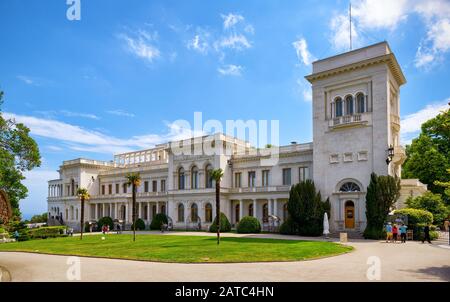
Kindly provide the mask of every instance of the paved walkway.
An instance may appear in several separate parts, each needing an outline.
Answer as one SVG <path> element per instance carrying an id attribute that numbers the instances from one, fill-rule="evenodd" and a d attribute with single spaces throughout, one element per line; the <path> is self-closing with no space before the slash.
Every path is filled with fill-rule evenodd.
<path id="1" fill-rule="evenodd" d="M 355 251 L 344 255 L 315 260 L 296 262 L 258 263 L 230 264 L 178 264 L 120 260 L 88 258 L 81 257 L 81 281 L 216 281 L 220 282 L 233 281 L 362 281 L 368 281 L 367 272 L 379 259 L 381 281 L 450 281 L 450 250 L 433 245 L 411 242 L 404 244 L 396 244 L 374 241 L 360 241 L 347 243 L 355 247 Z M 70 257 L 25 253 L 0 252 L 0 267 L 6 268 L 9 272 L 13 281 L 68 281 L 66 276 L 69 266 L 67 262 Z M 251 237 L 297 239 L 300 237 L 268 234 L 251 235 Z M 192 235 L 205 235 L 205 233 L 191 232 L 183 232 L 179 233 L 171 232 L 168 236 L 177 234 Z M 235 234 L 224 234 L 224 236 L 250 236 Z"/>

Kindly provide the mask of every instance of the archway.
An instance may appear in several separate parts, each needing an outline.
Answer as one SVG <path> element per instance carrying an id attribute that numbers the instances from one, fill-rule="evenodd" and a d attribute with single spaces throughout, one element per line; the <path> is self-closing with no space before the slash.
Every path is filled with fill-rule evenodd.
<path id="1" fill-rule="evenodd" d="M 355 211 L 354 202 L 349 200 L 350 201 L 346 201 L 345 206 L 345 228 L 348 229 L 353 229 L 355 226 Z"/>

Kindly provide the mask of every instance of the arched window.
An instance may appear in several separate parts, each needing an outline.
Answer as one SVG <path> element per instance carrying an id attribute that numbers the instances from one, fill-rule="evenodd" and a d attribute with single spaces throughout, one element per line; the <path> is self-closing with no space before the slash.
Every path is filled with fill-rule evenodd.
<path id="1" fill-rule="evenodd" d="M 335 99 L 335 116 L 337 117 L 341 117 L 343 114 L 343 108 L 342 99 L 339 97 Z"/>
<path id="2" fill-rule="evenodd" d="M 213 169 L 211 165 L 209 164 L 208 164 L 205 169 L 205 187 L 208 188 L 212 188 L 213 186 L 213 181 L 211 177 L 211 173 Z"/>
<path id="3" fill-rule="evenodd" d="M 167 206 L 163 205 L 161 207 L 161 212 L 162 214 L 166 214 L 166 207 Z"/>
<path id="4" fill-rule="evenodd" d="M 353 102 L 353 96 L 350 95 L 345 98 L 346 110 L 346 115 L 352 115 L 354 113 Z"/>
<path id="5" fill-rule="evenodd" d="M 195 165 L 191 170 L 191 189 L 198 189 L 198 169 Z"/>
<path id="6" fill-rule="evenodd" d="M 209 203 L 207 203 L 205 207 L 205 222 L 209 223 L 212 222 L 212 205 Z"/>
<path id="7" fill-rule="evenodd" d="M 178 171 L 178 184 L 179 190 L 184 190 L 185 188 L 185 173 L 184 168 L 180 167 Z"/>
<path id="8" fill-rule="evenodd" d="M 253 204 L 250 204 L 248 210 L 248 215 L 250 216 L 254 216 L 254 209 Z"/>
<path id="9" fill-rule="evenodd" d="M 178 207 L 178 222 L 184 222 L 184 206 L 183 204 L 179 204 Z"/>
<path id="10" fill-rule="evenodd" d="M 341 186 L 339 191 L 342 192 L 360 192 L 360 188 L 356 183 L 352 182 L 346 182 Z"/>
<path id="11" fill-rule="evenodd" d="M 197 204 L 193 203 L 191 206 L 191 221 L 194 222 L 198 222 L 198 208 Z"/>
<path id="12" fill-rule="evenodd" d="M 356 97 L 357 103 L 357 112 L 360 113 L 364 113 L 366 111 L 365 108 L 365 98 L 363 93 L 358 93 Z"/>
<path id="13" fill-rule="evenodd" d="M 267 203 L 263 205 L 263 222 L 267 223 L 269 219 L 268 203 L 267 205 Z"/>

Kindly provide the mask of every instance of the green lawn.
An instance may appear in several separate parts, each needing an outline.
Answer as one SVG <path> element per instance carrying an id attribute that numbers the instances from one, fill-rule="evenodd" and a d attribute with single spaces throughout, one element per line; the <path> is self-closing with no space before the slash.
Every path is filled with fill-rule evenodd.
<path id="1" fill-rule="evenodd" d="M 88 256 L 166 262 L 194 263 L 209 262 L 256 262 L 279 261 L 291 261 L 311 259 L 340 254 L 352 251 L 351 247 L 329 242 L 283 240 L 269 239 L 233 238 L 221 238 L 221 244 L 217 246 L 215 237 L 202 236 L 150 235 L 137 235 L 136 242 L 132 241 L 132 235 L 107 235 L 104 241 L 100 235 L 85 236 L 82 241 L 77 237 L 72 237 L 37 240 L 4 244 L 0 244 L 0 251 L 20 251 L 66 255 Z"/>

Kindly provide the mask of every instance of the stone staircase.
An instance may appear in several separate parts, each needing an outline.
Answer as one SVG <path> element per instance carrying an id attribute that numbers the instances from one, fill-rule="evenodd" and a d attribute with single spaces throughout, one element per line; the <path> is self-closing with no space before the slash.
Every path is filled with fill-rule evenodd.
<path id="1" fill-rule="evenodd" d="M 363 234 L 362 232 L 356 231 L 340 231 L 338 232 L 333 232 L 329 234 L 329 237 L 332 238 L 340 238 L 340 233 L 347 233 L 347 237 L 349 240 L 354 239 L 364 239 Z"/>

